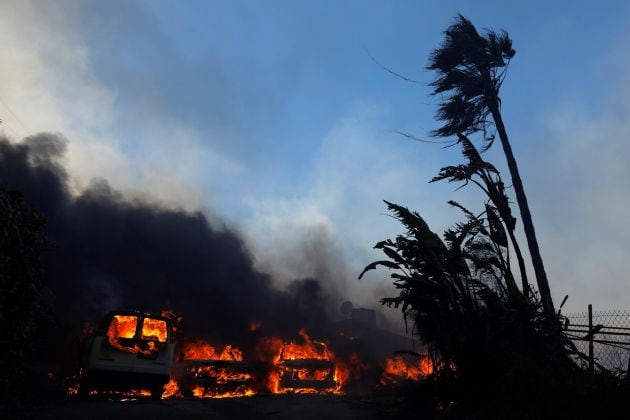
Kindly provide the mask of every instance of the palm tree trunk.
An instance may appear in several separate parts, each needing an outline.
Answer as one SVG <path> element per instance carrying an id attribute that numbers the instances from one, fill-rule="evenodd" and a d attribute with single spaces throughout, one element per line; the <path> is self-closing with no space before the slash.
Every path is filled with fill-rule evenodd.
<path id="1" fill-rule="evenodd" d="M 543 262 L 540 252 L 532 220 L 522 182 L 518 169 L 499 109 L 497 96 L 489 98 L 488 105 L 497 129 L 507 161 L 518 204 L 529 249 L 545 314 L 551 319 L 556 315 L 548 281 Z"/>

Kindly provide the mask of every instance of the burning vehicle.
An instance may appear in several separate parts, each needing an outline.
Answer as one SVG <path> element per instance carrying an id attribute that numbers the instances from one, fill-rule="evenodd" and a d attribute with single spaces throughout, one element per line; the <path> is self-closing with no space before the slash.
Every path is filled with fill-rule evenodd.
<path id="1" fill-rule="evenodd" d="M 102 321 L 89 341 L 84 357 L 78 392 L 81 398 L 100 392 L 121 391 L 132 391 L 141 395 L 149 395 L 154 399 L 161 399 L 165 385 L 169 382 L 174 356 L 174 347 L 173 328 L 169 319 L 158 315 L 149 313 L 116 311 L 108 314 Z"/>
<path id="2" fill-rule="evenodd" d="M 183 397 L 212 398 L 218 398 L 248 396 L 254 395 L 252 369 L 250 363 L 244 361 L 242 352 L 237 348 L 227 345 L 221 353 L 217 352 L 214 346 L 203 340 L 185 342 L 178 361 L 175 365 L 173 377 L 177 385 L 177 393 Z"/>
<path id="3" fill-rule="evenodd" d="M 150 397 L 154 399 L 181 398 L 226 398 L 245 397 L 261 394 L 362 394 L 373 389 L 397 387 L 409 381 L 417 382 L 432 372 L 431 362 L 426 356 L 407 351 L 385 356 L 387 349 L 398 336 L 376 328 L 373 324 L 356 317 L 334 325 L 330 331 L 337 331 L 322 341 L 314 340 L 303 327 L 293 341 L 278 336 L 260 335 L 246 347 L 246 354 L 233 345 L 216 346 L 203 338 L 192 338 L 182 335 L 179 325 L 182 318 L 165 310 L 161 315 L 139 312 L 110 311 L 88 339 L 78 388 L 70 386 L 67 392 L 83 397 L 91 395 L 119 398 Z M 258 331 L 259 327 L 250 329 L 250 333 Z M 174 335 L 177 330 L 177 344 Z"/>
<path id="4" fill-rule="evenodd" d="M 403 383 L 407 381 L 416 382 L 420 381 L 433 373 L 433 365 L 432 361 L 428 356 L 412 352 L 400 352 L 385 359 L 382 368 L 382 372 L 379 383 L 380 386 L 392 386 Z"/>
<path id="5" fill-rule="evenodd" d="M 281 361 L 280 368 L 282 372 L 280 379 L 280 388 L 284 390 L 292 390 L 297 393 L 301 391 L 307 392 L 310 390 L 317 391 L 334 390 L 337 386 L 335 379 L 335 366 L 330 360 L 314 359 L 290 359 Z"/>
<path id="6" fill-rule="evenodd" d="M 273 394 L 286 393 L 339 393 L 343 384 L 343 368 L 341 364 L 336 362 L 333 354 L 325 343 L 314 340 L 313 341 L 303 328 L 299 333 L 304 343 L 286 342 L 276 338 L 268 338 L 259 342 L 259 355 L 271 354 L 272 367 L 268 376 L 267 388 Z"/>

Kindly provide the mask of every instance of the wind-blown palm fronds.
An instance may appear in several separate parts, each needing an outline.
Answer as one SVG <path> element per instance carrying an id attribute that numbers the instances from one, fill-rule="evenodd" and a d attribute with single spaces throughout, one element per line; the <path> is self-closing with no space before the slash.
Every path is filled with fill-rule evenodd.
<path id="1" fill-rule="evenodd" d="M 471 182 L 475 184 L 487 195 L 491 204 L 487 204 L 485 209 L 489 212 L 488 216 L 492 222 L 493 230 L 497 235 L 501 233 L 509 235 L 518 263 L 521 278 L 522 292 L 525 296 L 529 296 L 529 288 L 524 259 L 515 235 L 516 220 L 512 214 L 508 197 L 506 193 L 504 184 L 498 171 L 491 163 L 485 161 L 467 136 L 460 133 L 457 139 L 462 149 L 462 153 L 468 162 L 454 166 L 448 166 L 441 168 L 439 173 L 430 182 L 445 180 L 462 183 L 461 188 Z M 511 283 L 511 273 L 507 273 L 511 292 L 516 293 L 516 285 Z M 505 230 L 500 225 L 505 223 Z"/>
<path id="2" fill-rule="evenodd" d="M 517 305 L 521 301 L 512 299 L 514 285 L 506 282 L 510 272 L 507 244 L 504 232 L 491 206 L 481 215 L 475 215 L 455 201 L 450 204 L 461 209 L 466 216 L 466 220 L 445 231 L 442 239 L 432 231 L 419 214 L 399 205 L 385 201 L 389 210 L 405 227 L 406 232 L 393 239 L 389 239 L 376 243 L 375 248 L 383 252 L 389 259 L 376 261 L 366 266 L 360 276 L 380 266 L 392 270 L 390 276 L 399 292 L 398 296 L 381 299 L 383 304 L 401 308 L 406 320 L 411 319 L 414 323 L 414 329 L 425 341 L 439 349 L 443 366 L 455 361 L 461 364 L 461 350 L 474 338 L 458 336 L 465 330 L 476 334 L 479 326 L 474 320 L 480 316 L 484 318 L 491 313 L 500 314 L 507 307 Z"/>
<path id="3" fill-rule="evenodd" d="M 492 146 L 496 132 L 499 136 L 506 158 L 520 212 L 542 302 L 547 316 L 551 321 L 555 316 L 554 306 L 547 277 L 537 241 L 533 223 L 522 182 L 500 111 L 501 105 L 499 91 L 505 77 L 508 65 L 515 54 L 511 40 L 505 31 L 498 32 L 487 30 L 480 34 L 470 20 L 459 14 L 452 25 L 445 30 L 443 43 L 430 54 L 427 69 L 437 72 L 435 80 L 430 84 L 433 88 L 433 94 L 441 97 L 436 115 L 443 125 L 431 133 L 436 137 L 446 137 L 457 136 L 462 142 L 461 138 L 481 131 L 484 141 L 482 152 Z M 465 168 L 457 167 L 449 167 L 450 172 L 441 174 L 446 177 L 456 176 L 466 178 Z M 524 270 L 521 270 L 525 290 L 527 285 L 524 277 Z"/>
<path id="4" fill-rule="evenodd" d="M 521 371 L 521 361 L 535 367 L 537 376 L 550 366 L 570 369 L 574 366 L 569 360 L 568 353 L 577 354 L 570 341 L 563 336 L 563 352 L 554 352 L 555 337 L 549 328 L 540 303 L 534 294 L 527 297 L 519 294 L 511 276 L 507 234 L 494 206 L 487 202 L 482 214 L 475 214 L 455 201 L 448 203 L 464 212 L 465 220 L 444 231 L 442 239 L 431 230 L 420 214 L 397 204 L 385 201 L 390 212 L 405 228 L 404 233 L 377 243 L 374 248 L 381 250 L 387 258 L 367 265 L 360 275 L 360 279 L 369 271 L 381 267 L 388 269 L 390 278 L 398 291 L 398 296 L 382 298 L 381 304 L 401 309 L 407 326 L 411 320 L 412 330 L 428 346 L 436 369 L 432 379 L 440 388 L 448 383 L 449 392 L 465 398 L 475 397 L 486 398 L 485 393 L 497 388 L 506 377 Z"/>
<path id="5" fill-rule="evenodd" d="M 456 22 L 446 30 L 443 44 L 431 54 L 427 69 L 435 71 L 439 74 L 431 84 L 434 89 L 432 94 L 446 96 L 440 104 L 436 115 L 439 120 L 444 121 L 444 125 L 433 132 L 434 137 L 450 137 L 460 133 L 469 134 L 482 131 L 486 134 L 486 148 L 491 147 L 494 137 L 489 130 L 491 122 L 488 118 L 491 111 L 487 100 L 498 96 L 499 89 L 505 76 L 505 70 L 515 54 L 511 40 L 505 31 L 498 33 L 487 29 L 485 35 L 480 35 L 472 23 L 462 15 L 458 15 Z"/>

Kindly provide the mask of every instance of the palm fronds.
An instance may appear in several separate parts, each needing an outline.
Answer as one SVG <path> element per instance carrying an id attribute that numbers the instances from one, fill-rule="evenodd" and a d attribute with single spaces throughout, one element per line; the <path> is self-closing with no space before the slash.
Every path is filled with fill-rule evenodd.
<path id="1" fill-rule="evenodd" d="M 445 32 L 444 43 L 431 53 L 427 69 L 437 72 L 436 79 L 429 85 L 433 87 L 432 95 L 439 95 L 443 98 L 439 105 L 436 115 L 437 119 L 444 122 L 443 126 L 433 131 L 433 135 L 439 137 L 448 137 L 461 133 L 468 134 L 483 131 L 486 143 L 485 148 L 490 147 L 494 139 L 489 118 L 488 100 L 498 101 L 498 92 L 505 76 L 505 70 L 515 54 L 511 40 L 505 31 L 497 32 L 487 29 L 484 34 L 479 34 L 471 21 L 459 14 L 454 22 Z"/>

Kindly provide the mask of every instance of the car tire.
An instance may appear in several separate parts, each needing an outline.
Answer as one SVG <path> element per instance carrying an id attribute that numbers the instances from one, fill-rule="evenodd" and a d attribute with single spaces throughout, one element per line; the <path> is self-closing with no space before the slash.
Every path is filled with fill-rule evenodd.
<path id="1" fill-rule="evenodd" d="M 81 380 L 78 386 L 78 389 L 77 394 L 80 400 L 86 400 L 89 396 L 90 390 L 90 386 L 87 380 L 83 379 L 84 380 Z"/>
<path id="2" fill-rule="evenodd" d="M 151 394 L 151 400 L 161 400 L 162 396 L 164 392 L 164 385 L 166 384 L 162 384 L 158 385 L 153 385 L 150 390 Z"/>

